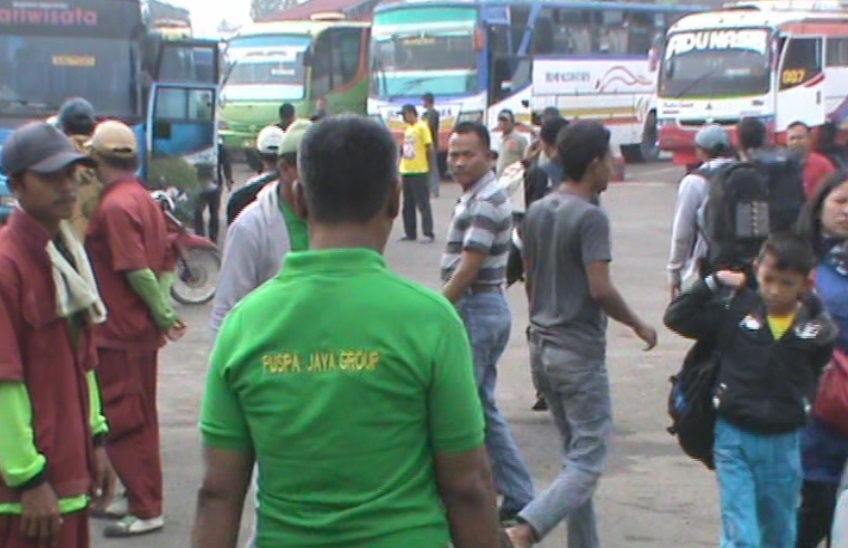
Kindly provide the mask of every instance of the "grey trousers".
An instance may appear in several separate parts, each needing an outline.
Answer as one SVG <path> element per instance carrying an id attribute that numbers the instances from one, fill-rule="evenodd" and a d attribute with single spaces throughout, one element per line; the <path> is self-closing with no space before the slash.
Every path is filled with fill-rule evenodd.
<path id="1" fill-rule="evenodd" d="M 606 367 L 602 360 L 589 360 L 573 352 L 531 337 L 531 364 L 536 383 L 548 404 L 563 441 L 563 469 L 550 486 L 518 514 L 531 525 L 542 538 L 564 519 L 568 519 L 568 548 L 598 548 L 600 544 L 592 498 L 605 465 L 612 425 L 610 390 Z"/>

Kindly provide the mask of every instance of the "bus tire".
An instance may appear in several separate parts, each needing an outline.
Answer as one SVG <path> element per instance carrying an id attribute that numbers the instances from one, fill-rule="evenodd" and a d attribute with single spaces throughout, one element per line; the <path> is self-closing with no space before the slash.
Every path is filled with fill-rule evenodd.
<path id="1" fill-rule="evenodd" d="M 643 130 L 641 143 L 621 146 L 622 155 L 627 163 L 646 163 L 658 160 L 660 152 L 658 144 L 658 132 L 656 116 L 655 112 L 650 112 L 647 116 Z"/>

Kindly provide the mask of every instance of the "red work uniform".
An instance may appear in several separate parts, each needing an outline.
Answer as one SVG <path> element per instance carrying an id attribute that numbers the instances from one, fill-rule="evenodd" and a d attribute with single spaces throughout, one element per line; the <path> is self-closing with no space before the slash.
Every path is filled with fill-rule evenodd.
<path id="1" fill-rule="evenodd" d="M 168 251 L 167 235 L 163 213 L 139 181 L 135 178 L 115 182 L 104 189 L 87 231 L 86 246 L 100 285 L 101 295 L 109 313 L 106 323 L 96 327 L 95 339 L 100 365 L 98 372 L 105 414 L 110 426 L 107 451 L 116 473 L 127 490 L 130 514 L 141 519 L 150 519 L 162 515 L 163 492 L 157 408 L 157 353 L 164 339 L 146 304 L 130 285 L 125 274 L 134 270 L 151 269 L 158 277 L 163 271 Z"/>
<path id="2" fill-rule="evenodd" d="M 98 363 L 91 330 L 86 324 L 81 326 L 75 342 L 68 319 L 58 315 L 52 263 L 45 249 L 52 237 L 41 224 L 23 211 L 17 210 L 12 214 L 7 225 L 0 233 L 0 381 L 24 382 L 31 402 L 35 446 L 47 460 L 47 481 L 60 500 L 90 494 L 92 487 L 93 446 L 89 412 L 90 402 L 86 374 Z M 58 541 L 59 548 L 83 548 L 89 545 L 87 509 L 64 515 Z M 20 532 L 20 516 L 15 514 L 0 514 L 0 545 L 4 548 L 33 548 L 38 545 Z M 7 486 L 0 477 L 0 504 L 21 502 L 19 493 Z"/>
<path id="3" fill-rule="evenodd" d="M 805 195 L 808 199 L 812 197 L 819 185 L 825 177 L 835 172 L 837 170 L 827 157 L 815 152 L 810 152 L 804 160 L 803 173 Z"/>

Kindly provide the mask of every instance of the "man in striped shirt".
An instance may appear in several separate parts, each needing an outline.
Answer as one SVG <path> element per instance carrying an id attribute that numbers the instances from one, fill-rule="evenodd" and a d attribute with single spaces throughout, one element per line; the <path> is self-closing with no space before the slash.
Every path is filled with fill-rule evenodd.
<path id="1" fill-rule="evenodd" d="M 480 123 L 462 122 L 455 127 L 449 141 L 448 160 L 454 179 L 464 191 L 456 207 L 449 229 L 441 267 L 444 295 L 455 304 L 467 327 L 473 348 L 476 379 L 486 421 L 486 443 L 496 485 L 503 498 L 501 517 L 505 522 L 515 516 L 533 497 L 532 479 L 513 439 L 509 425 L 501 414 L 495 402 L 496 365 L 508 342 L 511 325 L 511 313 L 504 293 L 512 220 L 512 207 L 507 194 L 497 183 L 491 168 L 492 162 L 490 137 L 487 128 Z"/>

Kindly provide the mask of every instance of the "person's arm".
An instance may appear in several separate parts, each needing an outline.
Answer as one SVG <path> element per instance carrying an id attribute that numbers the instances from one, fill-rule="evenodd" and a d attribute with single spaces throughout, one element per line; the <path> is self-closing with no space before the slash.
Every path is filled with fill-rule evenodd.
<path id="1" fill-rule="evenodd" d="M 26 386 L 20 381 L 0 381 L 0 409 L 3 409 L 3 420 L 0 420 L 0 471 L 7 486 L 16 489 L 31 488 L 46 482 L 47 477 L 46 473 L 47 463 L 46 457 L 37 450 L 35 443 L 35 437 L 32 425 L 32 406 Z"/>
<path id="2" fill-rule="evenodd" d="M 86 380 L 88 388 L 90 406 L 89 411 L 89 419 L 92 436 L 96 438 L 101 438 L 107 434 L 109 430 L 108 422 L 103 411 L 101 393 L 95 371 L 88 371 L 86 374 Z"/>
<path id="3" fill-rule="evenodd" d="M 495 234 L 492 227 L 498 215 L 495 206 L 489 202 L 479 201 L 474 204 L 474 209 L 471 213 L 471 221 L 464 238 L 463 248 L 457 268 L 443 288 L 443 295 L 454 303 L 459 301 L 477 277 L 480 270 L 489 254 L 495 238 Z"/>
<path id="4" fill-rule="evenodd" d="M 167 331 L 177 323 L 179 319 L 168 299 L 164 297 L 158 280 L 155 274 L 150 268 L 130 271 L 124 273 L 134 292 L 138 295 L 147 306 L 157 326 L 163 331 Z"/>
<path id="5" fill-rule="evenodd" d="M 233 307 L 250 292 L 259 286 L 262 282 L 259 278 L 259 262 L 256 258 L 260 256 L 261 249 L 253 231 L 245 227 L 245 218 L 241 218 L 229 228 L 225 250 L 218 278 L 214 302 L 210 320 L 210 328 L 214 338 L 218 332 L 226 316 Z"/>
<path id="6" fill-rule="evenodd" d="M 90 427 L 93 438 L 92 473 L 93 486 L 92 495 L 92 506 L 99 510 L 105 509 L 111 501 L 114 495 L 117 478 L 105 449 L 105 437 L 109 430 L 108 422 L 104 414 L 100 388 L 94 371 L 87 371 L 86 378 L 89 395 L 89 415 Z"/>
<path id="7" fill-rule="evenodd" d="M 435 454 L 436 478 L 440 496 L 447 511 L 453 545 L 459 548 L 490 548 L 498 545 L 498 525 L 496 495 L 484 446 L 484 422 L 481 404 L 477 395 L 471 348 L 465 328 L 455 311 L 450 310 L 451 317 L 436 344 L 428 393 L 428 410 L 430 435 Z"/>
<path id="8" fill-rule="evenodd" d="M 670 330 L 686 338 L 697 339 L 715 336 L 719 328 L 724 307 L 717 301 L 716 297 L 722 290 L 724 285 L 720 280 L 718 275 L 712 275 L 703 280 L 698 282 L 674 299 L 666 310 L 663 321 Z"/>
<path id="9" fill-rule="evenodd" d="M 657 335 L 655 330 L 640 319 L 627 304 L 612 282 L 609 269 L 611 253 L 609 222 L 605 214 L 599 209 L 592 209 L 581 221 L 579 226 L 581 246 L 581 255 L 588 280 L 590 296 L 604 311 L 608 316 L 632 329 L 637 336 L 646 342 L 648 350 L 657 344 Z"/>
<path id="10" fill-rule="evenodd" d="M 221 165 L 223 173 L 228 189 L 232 188 L 233 184 L 233 176 L 232 165 L 229 152 L 224 146 L 221 146 L 219 152 L 219 161 Z"/>
<path id="11" fill-rule="evenodd" d="M 192 536 L 192 545 L 198 548 L 235 548 L 238 536 L 244 501 L 248 489 L 255 456 L 247 422 L 238 399 L 229 380 L 229 349 L 234 347 L 241 335 L 237 316 L 233 325 L 229 325 L 220 335 L 212 355 L 207 375 L 206 388 L 201 409 L 200 425 L 204 449 L 204 473 L 201 487 L 198 493 L 197 507 Z"/>
<path id="12" fill-rule="evenodd" d="M 672 299 L 679 294 L 682 281 L 682 270 L 694 247 L 698 232 L 697 213 L 702 201 L 703 191 L 702 187 L 706 181 L 698 175 L 687 175 L 682 179 L 679 189 L 672 229 L 670 254 L 668 265 L 670 294 Z"/>

